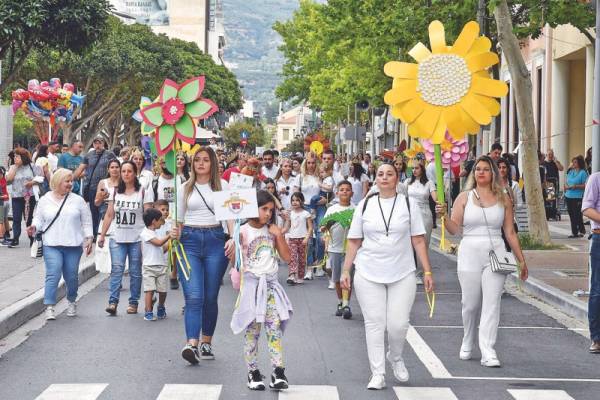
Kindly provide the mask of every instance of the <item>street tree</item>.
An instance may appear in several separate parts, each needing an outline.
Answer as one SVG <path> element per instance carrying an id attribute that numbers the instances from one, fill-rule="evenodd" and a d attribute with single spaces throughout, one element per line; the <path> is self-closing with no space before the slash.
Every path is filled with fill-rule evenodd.
<path id="1" fill-rule="evenodd" d="M 3 78 L 0 84 L 0 93 L 13 82 L 31 51 L 35 49 L 52 49 L 62 51 L 68 50 L 80 53 L 99 40 L 104 35 L 111 7 L 109 0 L 1 0 L 0 5 L 0 60 L 3 64 Z"/>
<path id="2" fill-rule="evenodd" d="M 246 148 L 252 152 L 257 146 L 261 147 L 266 145 L 268 141 L 267 135 L 262 125 L 255 124 L 249 121 L 241 121 L 232 124 L 223 130 L 223 138 L 226 145 L 229 149 L 234 149 L 240 146 L 241 136 L 244 131 L 248 132 L 248 136 Z"/>

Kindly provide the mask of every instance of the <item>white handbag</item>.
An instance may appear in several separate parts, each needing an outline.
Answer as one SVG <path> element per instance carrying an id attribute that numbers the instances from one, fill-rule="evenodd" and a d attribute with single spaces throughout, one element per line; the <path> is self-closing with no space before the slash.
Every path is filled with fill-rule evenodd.
<path id="1" fill-rule="evenodd" d="M 96 243 L 94 256 L 95 262 L 95 266 L 96 270 L 100 273 L 105 273 L 110 274 L 111 272 L 112 263 L 111 259 L 109 246 L 106 242 L 101 249 Z"/>

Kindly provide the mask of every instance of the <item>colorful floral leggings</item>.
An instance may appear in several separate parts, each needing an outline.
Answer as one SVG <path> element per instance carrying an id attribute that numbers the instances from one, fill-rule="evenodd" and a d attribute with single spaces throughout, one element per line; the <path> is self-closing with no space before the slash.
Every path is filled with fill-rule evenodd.
<path id="1" fill-rule="evenodd" d="M 291 255 L 291 259 L 289 265 L 289 274 L 297 274 L 296 276 L 300 279 L 304 278 L 306 265 L 306 256 L 307 246 L 303 242 L 304 238 L 288 238 L 288 243 Z"/>
<path id="2" fill-rule="evenodd" d="M 281 322 L 276 308 L 275 299 L 272 290 L 269 289 L 265 319 L 265 329 L 267 338 L 267 342 L 272 368 L 279 367 L 283 367 L 282 346 L 282 337 Z M 257 360 L 257 349 L 261 328 L 261 324 L 254 321 L 246 328 L 245 334 L 244 357 L 249 371 L 258 369 Z"/>

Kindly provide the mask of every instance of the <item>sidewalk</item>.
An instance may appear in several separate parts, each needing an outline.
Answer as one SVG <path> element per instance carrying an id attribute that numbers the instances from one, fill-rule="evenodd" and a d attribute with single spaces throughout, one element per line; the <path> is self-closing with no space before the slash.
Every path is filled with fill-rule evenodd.
<path id="1" fill-rule="evenodd" d="M 32 318 L 44 311 L 43 298 L 44 292 L 45 270 L 42 258 L 36 259 L 30 257 L 29 240 L 24 233 L 21 239 L 21 247 L 13 249 L 6 247 L 0 247 L 0 338 L 2 338 Z M 94 264 L 93 254 L 88 257 L 82 256 L 79 271 L 79 284 L 82 284 L 97 273 Z M 64 280 L 60 281 L 57 301 L 65 296 Z"/>
<path id="2" fill-rule="evenodd" d="M 587 292 L 589 275 L 588 266 L 588 260 L 589 254 L 588 250 L 589 242 L 586 237 L 574 239 L 567 238 L 571 233 L 568 215 L 562 215 L 562 221 L 549 221 L 550 232 L 553 243 L 565 246 L 566 250 L 530 250 L 524 251 L 529 271 L 529 278 L 526 282 L 521 284 L 522 289 L 527 293 L 537 298 L 571 316 L 583 321 L 587 321 L 587 295 L 574 295 L 575 292 Z M 440 228 L 438 223 L 438 228 L 434 230 L 432 246 L 439 246 Z M 446 232 L 446 237 L 453 243 L 458 244 L 460 238 L 449 236 Z M 508 280 L 516 283 L 517 278 L 511 275 Z"/>

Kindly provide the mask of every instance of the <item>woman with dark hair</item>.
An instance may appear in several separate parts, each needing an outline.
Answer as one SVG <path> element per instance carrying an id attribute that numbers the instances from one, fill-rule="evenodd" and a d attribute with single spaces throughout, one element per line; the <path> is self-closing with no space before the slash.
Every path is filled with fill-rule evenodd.
<path id="1" fill-rule="evenodd" d="M 176 159 L 177 175 L 183 182 L 188 180 L 190 176 L 190 171 L 188 158 L 184 152 L 181 151 L 177 153 Z"/>
<path id="2" fill-rule="evenodd" d="M 180 240 L 186 252 L 190 268 L 189 280 L 185 278 L 180 268 L 178 272 L 185 301 L 184 317 L 187 342 L 181 352 L 182 357 L 192 365 L 198 364 L 201 359 L 214 359 L 212 348 L 212 341 L 218 317 L 218 296 L 222 280 L 228 264 L 227 257 L 233 254 L 234 242 L 226 236 L 222 224 L 216 219 L 214 193 L 227 188 L 227 181 L 221 179 L 218 172 L 218 161 L 214 150 L 208 146 L 199 148 L 192 158 L 191 177 L 177 194 L 177 221 L 180 232 Z M 228 221 L 228 231 L 233 233 L 233 223 Z"/>
<path id="3" fill-rule="evenodd" d="M 407 166 L 402 156 L 398 156 L 393 160 L 393 165 L 397 172 L 399 178 L 398 182 L 403 183 L 408 177 L 406 170 L 407 170 Z"/>
<path id="4" fill-rule="evenodd" d="M 359 160 L 355 159 L 352 163 L 350 167 L 350 173 L 348 177 L 347 181 L 351 183 L 352 189 L 353 194 L 351 200 L 351 204 L 355 206 L 366 196 L 369 190 L 369 179 L 364 170 Z M 337 190 L 334 188 L 334 192 Z"/>
<path id="5" fill-rule="evenodd" d="M 146 161 L 143 151 L 136 149 L 131 153 L 131 161 L 136 165 L 137 171 L 137 178 L 140 184 L 146 191 L 151 193 L 151 202 L 155 201 L 153 188 L 152 185 L 154 177 L 153 173 L 149 170 L 145 169 Z"/>
<path id="6" fill-rule="evenodd" d="M 120 170 L 121 164 L 118 159 L 113 159 L 109 161 L 107 168 L 108 170 L 108 176 L 99 182 L 94 202 L 96 207 L 98 207 L 99 211 L 100 221 L 102 221 L 106 213 L 110 201 L 114 200 L 114 195 L 119 184 L 120 180 Z M 112 229 L 109 229 L 108 235 L 112 234 Z"/>
<path id="7" fill-rule="evenodd" d="M 109 202 L 106 214 L 103 221 L 100 237 L 98 239 L 98 246 L 102 248 L 105 242 L 105 238 L 113 220 L 115 220 L 113 235 L 109 242 L 112 265 L 109 285 L 110 295 L 106 312 L 112 316 L 116 315 L 126 260 L 129 260 L 130 288 L 129 305 L 127 309 L 127 314 L 136 314 L 141 291 L 142 275 L 141 241 L 140 234 L 144 228 L 143 215 L 144 210 L 151 207 L 153 200 L 153 195 L 149 191 L 142 187 L 137 177 L 137 165 L 132 161 L 125 161 L 121 166 L 121 175 L 114 198 Z"/>
<path id="8" fill-rule="evenodd" d="M 434 201 L 437 201 L 436 188 L 435 184 L 433 182 L 429 181 L 425 172 L 425 165 L 419 160 L 415 165 L 412 171 L 412 176 L 404 182 L 410 201 L 415 203 L 417 205 L 423 219 L 426 233 L 424 233 L 428 250 L 433 226 L 432 216 L 429 204 L 430 195 Z"/>
<path id="9" fill-rule="evenodd" d="M 566 174 L 566 181 L 564 186 L 565 192 L 565 197 L 571 224 L 572 235 L 568 236 L 571 238 L 581 237 L 585 235 L 586 231 L 583 221 L 583 217 L 581 209 L 586 182 L 589 176 L 586 170 L 585 162 L 583 156 L 579 155 L 572 159 L 572 163 Z"/>
<path id="10" fill-rule="evenodd" d="M 512 179 L 513 176 L 510 161 L 504 158 L 500 158 L 496 163 L 498 167 L 501 186 L 504 188 L 505 194 L 509 196 L 513 203 L 513 209 L 522 205 L 522 192 L 520 188 L 518 183 Z"/>
<path id="11" fill-rule="evenodd" d="M 10 168 L 6 175 L 7 184 L 12 184 L 11 197 L 11 202 L 13 217 L 13 239 L 7 247 L 12 248 L 19 247 L 19 239 L 21 235 L 21 222 L 24 217 L 28 228 L 31 225 L 36 202 L 33 188 L 36 183 L 34 178 L 41 177 L 43 173 L 39 167 L 32 165 L 31 156 L 29 152 L 24 148 L 18 148 L 14 150 L 14 163 Z M 30 237 L 30 245 L 33 241 L 33 237 Z"/>

